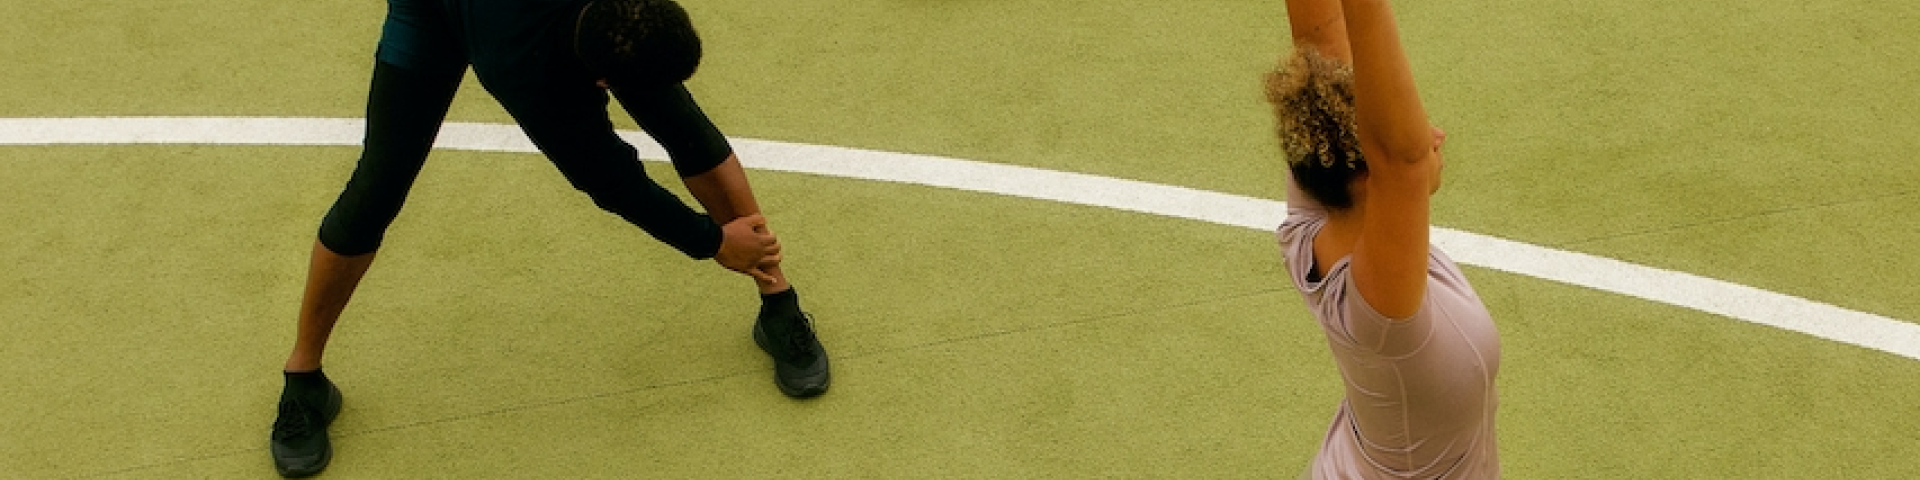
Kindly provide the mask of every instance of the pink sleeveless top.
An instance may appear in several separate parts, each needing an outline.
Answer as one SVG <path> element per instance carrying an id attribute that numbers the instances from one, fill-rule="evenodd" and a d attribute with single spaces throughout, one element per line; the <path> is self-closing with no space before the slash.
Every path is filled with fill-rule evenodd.
<path id="1" fill-rule="evenodd" d="M 1342 258 L 1315 281 L 1308 280 L 1314 265 L 1313 238 L 1327 221 L 1326 210 L 1289 184 L 1288 217 L 1277 232 L 1291 279 L 1321 327 L 1343 379 L 1346 393 L 1310 469 L 1314 479 L 1498 479 L 1499 473 L 1495 436 L 1496 388 L 1499 353 L 1498 335 L 1489 313 L 1457 265 L 1437 248 L 1429 248 L 1427 294 L 1418 312 L 1409 320 L 1394 322 L 1375 311 L 1352 285 L 1348 258 Z"/>

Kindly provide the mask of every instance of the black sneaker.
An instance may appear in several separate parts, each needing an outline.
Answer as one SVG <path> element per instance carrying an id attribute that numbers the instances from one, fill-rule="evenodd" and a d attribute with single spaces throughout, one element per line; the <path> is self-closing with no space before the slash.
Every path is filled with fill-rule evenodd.
<path id="1" fill-rule="evenodd" d="M 828 389 L 830 382 L 829 364 L 827 355 L 814 333 L 810 316 L 803 313 L 794 318 L 774 321 L 790 322 L 783 338 L 770 338 L 763 327 L 764 320 L 755 322 L 753 336 L 756 344 L 773 358 L 775 383 L 782 393 L 790 397 L 805 398 L 821 395 Z"/>
<path id="2" fill-rule="evenodd" d="M 343 398 L 339 390 L 329 381 L 323 379 L 327 390 L 323 395 L 316 392 L 283 393 L 278 406 L 278 415 L 272 427 L 270 451 L 279 475 L 288 478 L 308 477 L 318 473 L 328 465 L 331 455 L 331 447 L 326 429 L 338 414 L 343 403 Z"/>

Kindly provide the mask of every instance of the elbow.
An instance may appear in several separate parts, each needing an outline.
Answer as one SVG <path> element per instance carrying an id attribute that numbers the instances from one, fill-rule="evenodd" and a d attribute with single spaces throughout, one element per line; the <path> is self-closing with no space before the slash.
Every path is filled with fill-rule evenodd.
<path id="1" fill-rule="evenodd" d="M 1410 165 L 1422 163 L 1430 157 L 1437 157 L 1446 134 L 1436 126 L 1429 125 L 1425 131 L 1406 129 L 1399 131 L 1391 131 L 1389 135 L 1383 135 L 1370 141 L 1362 134 L 1362 150 L 1369 160 L 1377 159 L 1376 165 L 1392 166 L 1397 165 Z"/>
<path id="2" fill-rule="evenodd" d="M 1433 146 L 1414 142 L 1407 143 L 1363 145 L 1363 151 L 1367 158 L 1370 169 L 1383 168 L 1398 168 L 1411 167 L 1422 163 L 1435 152 Z"/>

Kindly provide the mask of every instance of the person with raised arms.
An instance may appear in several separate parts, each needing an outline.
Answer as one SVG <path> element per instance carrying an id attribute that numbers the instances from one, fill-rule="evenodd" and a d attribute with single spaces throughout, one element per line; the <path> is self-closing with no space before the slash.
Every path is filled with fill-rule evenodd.
<path id="1" fill-rule="evenodd" d="M 1288 0 L 1286 8 L 1295 48 L 1266 81 L 1266 94 L 1275 111 L 1278 137 L 1288 166 L 1287 216 L 1277 233 L 1288 275 L 1321 329 L 1343 380 L 1345 395 L 1303 479 L 1495 479 L 1499 477 L 1495 424 L 1500 343 L 1493 320 L 1460 268 L 1429 241 L 1430 198 L 1441 186 L 1443 132 L 1429 122 L 1402 47 L 1397 26 L 1387 0 Z"/>

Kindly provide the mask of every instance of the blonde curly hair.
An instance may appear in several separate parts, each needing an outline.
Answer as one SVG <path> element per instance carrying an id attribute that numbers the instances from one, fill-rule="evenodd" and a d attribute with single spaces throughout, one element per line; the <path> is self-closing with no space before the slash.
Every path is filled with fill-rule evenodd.
<path id="1" fill-rule="evenodd" d="M 1306 193 L 1325 206 L 1338 209 L 1352 207 L 1352 199 L 1347 187 L 1353 178 L 1366 171 L 1366 164 L 1355 135 L 1351 65 L 1324 56 L 1311 47 L 1296 47 L 1286 59 L 1265 77 L 1265 94 L 1275 110 L 1277 136 L 1295 182 Z"/>

